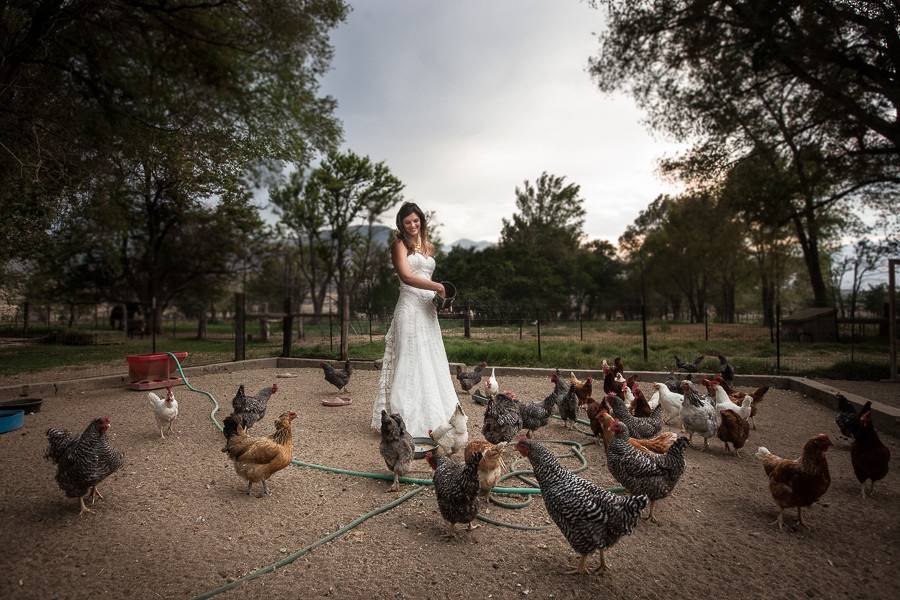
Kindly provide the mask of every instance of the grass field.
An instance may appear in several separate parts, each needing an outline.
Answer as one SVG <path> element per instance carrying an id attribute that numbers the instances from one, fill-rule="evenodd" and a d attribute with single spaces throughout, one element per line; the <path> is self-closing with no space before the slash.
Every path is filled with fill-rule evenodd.
<path id="1" fill-rule="evenodd" d="M 474 322 L 470 339 L 464 338 L 461 320 L 442 320 L 448 359 L 472 365 L 483 360 L 495 365 L 562 366 L 576 368 L 598 368 L 601 360 L 621 356 L 631 370 L 665 370 L 674 366 L 673 354 L 689 362 L 700 353 L 707 356 L 700 368 L 711 371 L 717 366 L 716 353 L 723 352 L 742 373 L 777 373 L 776 347 L 767 328 L 746 324 L 709 324 L 708 333 L 703 324 L 648 322 L 648 353 L 644 361 L 640 322 L 558 322 L 541 324 L 539 356 L 537 326 L 532 321 Z M 120 332 L 93 329 L 87 325 L 76 328 L 79 333 L 88 334 L 94 343 L 86 345 L 66 345 L 39 342 L 53 329 L 45 327 L 31 327 L 29 340 L 21 337 L 21 332 L 0 330 L 0 377 L 64 367 L 89 367 L 97 364 L 97 374 L 126 371 L 126 356 L 151 352 L 151 337 L 129 339 Z M 853 379 L 876 379 L 887 376 L 887 343 L 883 338 L 854 343 L 810 343 L 782 342 L 780 373 Z M 235 353 L 231 323 L 209 324 L 207 340 L 196 340 L 196 324 L 182 321 L 173 329 L 170 323 L 157 338 L 156 351 L 176 350 L 189 352 L 188 366 L 232 360 Z M 303 340 L 295 333 L 292 356 L 335 358 L 339 343 L 338 323 L 325 320 L 318 324 L 305 323 Z M 350 357 L 361 360 L 381 358 L 384 350 L 383 338 L 388 322 L 375 319 L 371 324 L 366 320 L 354 320 L 351 326 Z M 247 321 L 247 358 L 280 356 L 282 351 L 281 323 L 272 322 L 270 341 L 261 342 L 259 322 Z"/>

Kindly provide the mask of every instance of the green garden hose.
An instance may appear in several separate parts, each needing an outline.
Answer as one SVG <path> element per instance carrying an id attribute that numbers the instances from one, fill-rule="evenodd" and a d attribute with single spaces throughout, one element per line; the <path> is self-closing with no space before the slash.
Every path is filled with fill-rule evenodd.
<path id="1" fill-rule="evenodd" d="M 236 587 L 243 582 L 248 581 L 287 565 L 318 547 L 335 539 L 369 519 L 394 508 L 423 491 L 425 486 L 433 484 L 433 480 L 404 477 L 400 477 L 399 481 L 418 485 L 402 496 L 359 517 L 332 533 L 270 565 L 256 570 L 215 589 L 195 597 L 194 600 L 205 600 Z M 513 470 L 501 476 L 497 483 L 515 477 L 531 487 L 494 487 L 489 496 L 491 502 L 501 507 L 511 509 L 521 509 L 530 505 L 533 495 L 540 494 L 540 489 L 537 483 L 527 478 L 525 474 L 534 474 L 530 469 Z M 332 473 L 389 481 L 393 481 L 393 475 L 357 471 L 315 464 L 293 459 L 292 465 L 320 470 Z M 188 380 L 177 357 L 172 352 L 166 352 L 174 361 L 178 371 L 185 385 L 189 390 L 205 395 L 214 404 L 209 418 L 220 432 L 224 429 L 215 416 L 220 407 L 213 395 L 208 392 L 194 388 Z M 583 444 L 568 440 L 544 440 L 543 443 L 557 443 L 570 446 L 570 453 L 582 463 L 573 472 L 585 471 L 588 463 L 583 453 Z M 498 526 L 527 531 L 539 531 L 547 529 L 550 525 L 530 526 L 501 522 L 480 514 L 476 516 L 481 521 Z M 493 497 L 497 495 L 523 495 L 528 496 L 525 501 L 517 503 L 506 502 Z M 615 493 L 621 493 L 625 490 L 620 487 L 613 487 L 608 490 Z M 589 424 L 589 422 L 578 418 L 577 423 Z M 564 458 L 570 455 L 563 455 L 556 458 Z M 575 429 L 580 432 L 589 435 L 585 432 Z"/>

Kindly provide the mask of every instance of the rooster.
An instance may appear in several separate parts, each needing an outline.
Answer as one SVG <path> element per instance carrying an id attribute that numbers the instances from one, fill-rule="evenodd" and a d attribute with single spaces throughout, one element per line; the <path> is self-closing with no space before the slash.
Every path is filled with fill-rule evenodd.
<path id="1" fill-rule="evenodd" d="M 275 383 L 262 389 L 256 395 L 249 397 L 245 396 L 244 386 L 241 385 L 232 401 L 233 413 L 235 419 L 239 421 L 241 425 L 244 429 L 249 429 L 256 423 L 265 417 L 267 408 L 267 404 L 271 396 L 277 392 L 279 387 Z"/>
<path id="2" fill-rule="evenodd" d="M 395 413 L 390 415 L 383 409 L 381 415 L 381 440 L 379 449 L 388 469 L 394 474 L 394 482 L 388 491 L 399 491 L 399 477 L 405 475 L 409 470 L 415 451 L 413 438 L 407 430 L 401 415 Z"/>
<path id="3" fill-rule="evenodd" d="M 166 387 L 167 391 L 165 401 L 152 392 L 148 392 L 148 398 L 153 409 L 156 423 L 159 429 L 161 438 L 165 440 L 164 429 L 167 429 L 169 433 L 173 433 L 173 426 L 178 414 L 178 404 L 175 398 L 171 387 Z"/>
<path id="4" fill-rule="evenodd" d="M 49 445 L 44 457 L 52 460 L 57 465 L 56 480 L 61 490 L 70 498 L 79 497 L 80 508 L 79 517 L 86 512 L 94 512 L 85 505 L 85 495 L 94 504 L 96 497 L 103 498 L 97 487 L 104 479 L 119 469 L 125 463 L 125 455 L 111 447 L 106 434 L 110 426 L 110 420 L 108 416 L 93 419 L 81 435 L 73 436 L 65 429 L 49 428 L 46 433 Z"/>
<path id="5" fill-rule="evenodd" d="M 779 509 L 778 519 L 774 522 L 783 530 L 783 515 L 785 508 L 797 507 L 798 525 L 809 527 L 803 523 L 801 508 L 810 506 L 825 494 L 830 485 L 830 475 L 825 453 L 833 444 L 826 434 L 820 434 L 805 442 L 801 459 L 795 460 L 782 458 L 773 454 L 766 447 L 759 447 L 755 456 L 763 462 L 765 472 L 768 477 L 770 493 Z"/>
<path id="6" fill-rule="evenodd" d="M 433 485 L 442 517 L 450 524 L 446 537 L 455 537 L 455 524 L 466 523 L 469 530 L 474 529 L 472 522 L 478 514 L 478 495 L 480 488 L 478 469 L 482 456 L 481 452 L 473 452 L 464 464 L 460 464 L 447 457 L 435 455 L 431 450 L 424 456 L 434 471 Z"/>
<path id="7" fill-rule="evenodd" d="M 625 424 L 616 418 L 610 426 L 614 436 L 607 449 L 607 466 L 611 474 L 629 493 L 646 495 L 650 501 L 650 510 L 647 518 L 652 522 L 656 522 L 653 512 L 656 501 L 667 497 L 674 489 L 685 469 L 684 449 L 688 444 L 688 439 L 682 435 L 669 448 L 665 454 L 646 453 L 638 450 L 629 442 L 629 431 Z"/>
<path id="8" fill-rule="evenodd" d="M 456 365 L 456 377 L 460 384 L 462 390 L 469 393 L 471 396 L 471 390 L 481 382 L 482 378 L 482 373 L 486 366 L 486 362 L 483 361 L 473 369 L 471 373 L 464 372 L 461 365 Z"/>
<path id="9" fill-rule="evenodd" d="M 429 435 L 441 451 L 444 456 L 450 456 L 463 449 L 468 442 L 467 418 L 461 406 L 458 402 L 456 407 L 448 422 L 439 426 L 433 430 L 428 431 Z"/>
<path id="10" fill-rule="evenodd" d="M 350 381 L 352 373 L 352 366 L 349 359 L 345 361 L 343 369 L 339 371 L 329 364 L 321 361 L 319 367 L 323 368 L 325 380 L 329 383 L 337 388 L 341 392 L 346 392 L 346 388 Z"/>
<path id="11" fill-rule="evenodd" d="M 482 432 L 485 439 L 492 443 L 511 442 L 515 437 L 522 427 L 522 419 L 515 395 L 508 390 L 491 398 L 485 410 Z"/>
<path id="12" fill-rule="evenodd" d="M 673 355 L 677 369 L 684 372 L 693 373 L 699 372 L 699 367 L 706 356 L 702 354 L 697 356 L 693 362 L 694 363 L 686 363 L 682 361 L 677 355 Z"/>
<path id="13" fill-rule="evenodd" d="M 292 432 L 292 422 L 297 416 L 295 412 L 285 412 L 275 421 L 275 433 L 266 437 L 253 437 L 246 434 L 245 429 L 239 422 L 234 424 L 233 433 L 229 434 L 224 450 L 233 461 L 236 473 L 248 482 L 247 494 L 251 496 L 253 483 L 261 482 L 263 495 L 270 495 L 266 481 L 273 475 L 291 463 L 293 447 Z M 225 427 L 226 433 L 232 428 Z M 226 421 L 234 417 L 230 416 Z"/>
<path id="14" fill-rule="evenodd" d="M 647 495 L 620 496 L 607 491 L 562 467 L 551 451 L 543 445 L 521 437 L 516 444 L 517 450 L 529 460 L 540 487 L 543 500 L 548 513 L 575 552 L 580 556 L 579 564 L 570 573 L 587 574 L 586 558 L 595 551 L 600 550 L 600 571 L 609 569 L 605 559 L 605 550 L 611 547 L 622 537 L 631 533 L 648 501 Z"/>

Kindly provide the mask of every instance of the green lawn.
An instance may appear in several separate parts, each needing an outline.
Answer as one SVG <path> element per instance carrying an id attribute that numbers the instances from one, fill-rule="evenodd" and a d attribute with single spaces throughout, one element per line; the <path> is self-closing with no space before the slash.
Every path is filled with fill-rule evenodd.
<path id="1" fill-rule="evenodd" d="M 703 324 L 648 323 L 648 359 L 643 359 L 640 323 L 626 322 L 566 322 L 541 324 L 541 354 L 538 358 L 537 328 L 529 322 L 473 323 L 471 340 L 462 337 L 462 321 L 441 319 L 448 357 L 452 361 L 473 364 L 485 360 L 494 365 L 598 368 L 602 360 L 621 356 L 628 368 L 636 370 L 663 370 L 673 367 L 673 354 L 689 361 L 701 353 L 708 356 L 700 368 L 712 372 L 718 364 L 714 354 L 720 352 L 728 356 L 738 371 L 745 373 L 776 373 L 775 345 L 771 343 L 767 330 L 757 326 L 710 324 L 708 342 Z M 124 371 L 127 355 L 151 352 L 151 337 L 128 339 L 121 333 L 82 327 L 80 331 L 96 334 L 97 344 L 76 346 L 32 342 L 0 345 L 0 377 L 66 366 L 113 365 L 120 360 Z M 855 344 L 853 361 L 848 343 L 808 344 L 782 343 L 781 373 L 860 379 L 887 377 L 887 345 L 884 339 Z M 188 351 L 187 366 L 232 360 L 234 354 L 233 335 L 230 324 L 210 324 L 208 340 L 196 340 L 195 324 L 184 322 L 173 338 L 169 328 L 157 340 L 157 351 Z M 292 356 L 335 358 L 339 343 L 337 322 L 330 324 L 326 320 L 316 325 L 305 324 L 303 341 L 298 343 L 296 332 Z M 371 343 L 367 321 L 354 321 L 351 328 L 351 357 L 357 359 L 379 359 L 383 353 L 383 334 L 387 323 L 375 320 Z M 247 358 L 278 357 L 282 351 L 280 323 L 273 323 L 271 342 L 259 342 L 259 322 L 247 321 L 247 331 L 251 338 L 246 348 Z M 47 334 L 47 328 L 34 327 L 31 334 Z M 12 337 L 14 332 L 0 330 L 0 335 Z"/>

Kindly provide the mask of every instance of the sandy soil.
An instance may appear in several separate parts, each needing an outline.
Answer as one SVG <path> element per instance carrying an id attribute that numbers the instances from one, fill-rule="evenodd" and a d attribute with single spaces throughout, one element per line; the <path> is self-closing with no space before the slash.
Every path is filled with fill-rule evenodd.
<path id="1" fill-rule="evenodd" d="M 221 597 L 454 598 L 673 598 L 877 598 L 900 597 L 897 563 L 900 559 L 900 482 L 894 471 L 879 485 L 876 497 L 863 502 L 851 469 L 846 442 L 838 439 L 830 410 L 793 393 L 775 390 L 766 397 L 743 459 L 726 455 L 718 441 L 709 453 L 688 449 L 688 467 L 673 496 L 658 504 L 659 525 L 643 523 L 607 553 L 613 571 L 603 576 L 580 577 L 563 574 L 573 553 L 555 526 L 535 533 L 485 525 L 450 542 L 440 538 L 445 529 L 431 489 L 274 573 L 244 583 Z M 181 414 L 175 435 L 161 441 L 143 393 L 121 390 L 46 399 L 41 412 L 27 417 L 25 428 L 0 436 L 4 467 L 0 472 L 0 525 L 7 537 L 0 559 L 0 598 L 181 598 L 207 592 L 258 567 L 270 564 L 394 498 L 384 482 L 290 467 L 271 478 L 269 498 L 250 497 L 221 450 L 223 439 L 210 420 L 211 403 L 203 396 L 177 388 Z M 267 416 L 253 431 L 268 434 L 278 413 L 295 409 L 295 456 L 302 460 L 366 471 L 384 470 L 368 420 L 378 372 L 356 372 L 350 389 L 356 401 L 350 407 L 326 408 L 318 402 L 334 395 L 317 370 L 295 370 L 301 377 L 277 380 L 282 390 L 271 399 Z M 77 502 L 65 497 L 54 482 L 54 466 L 42 458 L 49 425 L 81 431 L 91 417 L 110 415 L 112 444 L 126 452 L 127 464 L 104 483 L 95 513 L 78 518 Z M 780 455 L 797 456 L 807 437 L 827 431 L 838 445 L 828 454 L 833 482 L 823 500 L 803 514 L 812 531 L 770 526 L 776 515 L 761 465 L 751 455 L 759 444 Z M 211 391 L 226 407 L 240 382 L 253 391 L 275 380 L 275 369 L 194 378 L 194 386 Z M 537 525 L 550 523 L 538 498 L 527 510 L 510 511 L 492 507 L 490 517 L 510 522 Z M 551 385 L 546 379 L 521 377 L 501 381 L 502 387 L 516 390 L 521 400 L 543 397 Z M 585 448 L 590 467 L 583 475 L 607 487 L 615 484 L 596 445 Z M 553 420 L 536 438 L 588 440 Z M 482 408 L 463 397 L 472 433 L 480 431 Z M 896 457 L 898 440 L 884 436 Z"/>

